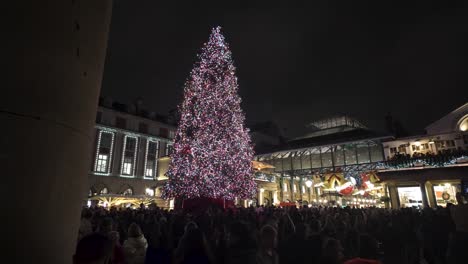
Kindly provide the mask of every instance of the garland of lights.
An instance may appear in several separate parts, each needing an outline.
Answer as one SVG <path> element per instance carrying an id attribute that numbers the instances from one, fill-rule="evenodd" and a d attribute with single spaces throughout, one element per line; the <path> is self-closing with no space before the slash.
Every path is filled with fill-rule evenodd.
<path id="1" fill-rule="evenodd" d="M 169 168 L 167 173 L 168 181 L 163 189 L 162 198 L 172 198 L 176 197 L 189 198 L 202 197 L 235 200 L 235 198 L 248 199 L 256 195 L 256 184 L 254 180 L 252 165 L 253 151 L 248 130 L 244 125 L 244 115 L 240 107 L 241 100 L 237 93 L 238 88 L 234 65 L 228 45 L 220 31 L 220 26 L 213 29 L 208 41 L 204 46 L 198 57 L 198 61 L 194 66 L 184 88 L 184 99 L 179 108 L 181 116 L 174 141 Z"/>
<path id="2" fill-rule="evenodd" d="M 425 159 L 421 159 L 411 160 L 411 162 L 404 162 L 404 161 L 397 164 L 388 164 L 388 162 L 380 162 L 378 165 L 379 168 L 388 169 L 401 169 L 419 167 L 425 167 L 425 166 L 438 168 L 441 167 L 445 167 L 450 166 L 456 164 L 458 160 L 463 159 L 467 159 L 468 157 L 464 155 L 456 158 L 454 158 L 450 159 L 452 160 L 440 162 L 434 161 L 429 161 Z M 417 166 L 414 164 L 418 164 Z"/>

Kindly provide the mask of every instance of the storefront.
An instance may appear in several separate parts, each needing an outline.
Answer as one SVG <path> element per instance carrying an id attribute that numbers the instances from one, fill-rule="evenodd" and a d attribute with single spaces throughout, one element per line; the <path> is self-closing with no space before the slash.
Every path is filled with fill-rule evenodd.
<path id="1" fill-rule="evenodd" d="M 438 206 L 446 207 L 448 203 L 457 205 L 456 194 L 462 191 L 461 182 L 468 179 L 468 166 L 452 166 L 454 167 L 432 168 L 419 168 L 381 171 L 378 174 L 382 182 L 386 187 L 391 200 L 391 208 L 418 207 L 430 207 L 434 208 Z"/>
<path id="2" fill-rule="evenodd" d="M 400 207 L 404 208 L 413 207 L 422 207 L 423 205 L 422 194 L 420 186 L 408 186 L 404 187 L 397 187 L 397 189 Z"/>

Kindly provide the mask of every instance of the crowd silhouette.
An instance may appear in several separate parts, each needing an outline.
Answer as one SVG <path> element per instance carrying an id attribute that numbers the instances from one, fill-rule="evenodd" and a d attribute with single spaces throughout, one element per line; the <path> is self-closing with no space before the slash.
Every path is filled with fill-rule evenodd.
<path id="1" fill-rule="evenodd" d="M 294 263 L 346 264 L 365 263 L 396 263 L 400 264 L 413 263 L 467 263 L 466 248 L 468 242 L 466 224 L 466 205 L 462 204 L 463 197 L 458 195 L 461 205 L 426 209 L 406 208 L 395 210 L 376 208 L 350 208 L 317 207 L 289 208 L 267 207 L 256 211 L 254 207 L 225 210 L 212 208 L 198 212 L 185 212 L 181 210 L 165 210 L 155 207 L 148 209 L 106 209 L 99 207 L 83 209 L 78 245 L 73 263 L 209 263 L 244 264 L 257 263 L 261 264 Z M 465 211 L 454 218 L 453 209 Z"/>

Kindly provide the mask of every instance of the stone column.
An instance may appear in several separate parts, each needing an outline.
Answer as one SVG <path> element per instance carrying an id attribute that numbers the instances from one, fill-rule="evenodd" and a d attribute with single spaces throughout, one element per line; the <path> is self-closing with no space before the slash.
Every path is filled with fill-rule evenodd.
<path id="1" fill-rule="evenodd" d="M 263 198 L 264 194 L 264 190 L 261 186 L 261 188 L 259 188 L 258 193 L 258 205 L 263 205 Z"/>
<path id="2" fill-rule="evenodd" d="M 81 206 L 88 183 L 88 173 L 91 161 L 91 150 L 97 105 L 102 80 L 112 6 L 110 0 L 97 1 L 55 1 L 51 3 L 32 1 L 8 9 L 10 29 L 4 32 L 7 55 L 3 64 L 7 65 L 0 103 L 0 121 L 2 129 L 0 156 L 4 178 L 2 195 L 6 215 L 2 216 L 3 238 L 12 238 L 4 246 L 3 259 L 14 259 L 14 263 L 72 263 L 80 221 Z"/>
<path id="3" fill-rule="evenodd" d="M 425 182 L 420 182 L 419 184 L 421 192 L 422 198 L 423 209 L 424 208 L 425 208 L 429 206 L 428 202 L 428 198 L 426 190 Z"/>
<path id="4" fill-rule="evenodd" d="M 388 184 L 390 199 L 391 201 L 391 205 L 392 209 L 396 209 L 400 208 L 398 192 L 396 187 L 395 184 Z"/>
<path id="5" fill-rule="evenodd" d="M 428 199 L 428 203 L 430 207 L 435 208 L 437 207 L 437 203 L 436 198 L 434 191 L 433 184 L 429 181 L 428 180 L 425 184 L 425 186 L 427 194 Z"/>

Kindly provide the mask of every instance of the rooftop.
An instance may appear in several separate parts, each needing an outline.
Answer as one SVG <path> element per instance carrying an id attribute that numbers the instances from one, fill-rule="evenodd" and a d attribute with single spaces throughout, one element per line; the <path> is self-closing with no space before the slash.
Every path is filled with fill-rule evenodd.
<path id="1" fill-rule="evenodd" d="M 98 105 L 101 107 L 128 114 L 148 119 L 166 124 L 175 126 L 175 120 L 171 120 L 169 116 L 157 114 L 158 113 L 148 111 L 140 107 L 138 101 L 134 104 L 125 104 L 117 102 L 107 98 L 100 97 Z"/>
<path id="2" fill-rule="evenodd" d="M 314 147 L 334 145 L 353 142 L 367 140 L 386 139 L 392 137 L 386 134 L 362 128 L 356 128 L 356 129 L 341 131 L 343 132 L 325 134 L 317 136 L 300 138 L 289 141 L 286 143 L 275 147 L 261 153 L 257 153 L 257 155 L 262 154 L 280 151 L 297 149 Z"/>

